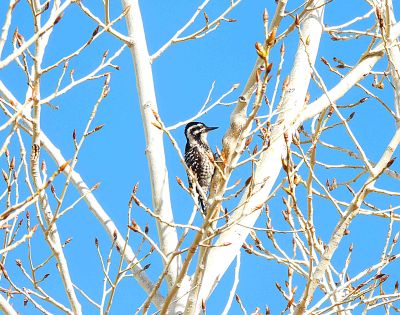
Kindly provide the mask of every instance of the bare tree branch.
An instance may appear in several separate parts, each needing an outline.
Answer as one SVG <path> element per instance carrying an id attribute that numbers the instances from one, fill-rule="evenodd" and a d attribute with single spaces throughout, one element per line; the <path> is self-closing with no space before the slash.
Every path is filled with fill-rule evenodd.
<path id="1" fill-rule="evenodd" d="M 153 79 L 150 56 L 149 55 L 139 5 L 137 0 L 122 0 L 122 4 L 125 9 L 129 8 L 126 18 L 128 34 L 133 44 L 130 48 L 135 67 L 136 79 L 141 114 L 146 137 L 146 154 L 148 161 L 151 182 L 153 206 L 155 213 L 161 216 L 163 221 L 173 223 L 173 216 L 170 198 L 168 172 L 166 166 L 163 139 L 163 132 L 155 127 L 152 123 L 155 121 L 154 113 L 158 112 Z M 159 235 L 160 247 L 166 257 L 174 252 L 178 242 L 177 232 L 173 227 L 156 220 Z M 168 285 L 172 286 L 181 267 L 180 256 L 175 256 L 168 271 L 167 278 Z"/>

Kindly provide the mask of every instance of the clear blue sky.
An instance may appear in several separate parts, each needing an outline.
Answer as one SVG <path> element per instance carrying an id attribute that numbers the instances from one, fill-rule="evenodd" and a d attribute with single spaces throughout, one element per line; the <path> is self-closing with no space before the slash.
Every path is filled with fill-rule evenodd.
<path id="1" fill-rule="evenodd" d="M 172 46 L 154 63 L 154 78 L 160 115 L 167 126 L 189 118 L 197 112 L 206 98 L 213 81 L 216 81 L 212 99 L 216 99 L 236 83 L 244 85 L 256 59 L 254 43 L 263 40 L 262 14 L 266 5 L 271 16 L 275 8 L 274 1 L 244 0 L 227 16 L 238 21 L 234 23 L 223 23 L 218 30 L 201 39 Z M 106 124 L 100 132 L 88 138 L 80 154 L 77 169 L 89 186 L 101 181 L 101 185 L 95 195 L 122 232 L 126 229 L 127 205 L 133 185 L 140 181 L 138 195 L 147 205 L 151 206 L 150 186 L 145 153 L 145 145 L 131 56 L 127 48 L 115 63 L 120 67 L 119 71 L 112 70 L 110 95 L 101 103 L 94 125 Z M 98 237 L 102 251 L 105 256 L 111 242 L 83 202 L 60 221 L 58 225 L 62 239 L 74 238 L 65 250 L 69 263 L 73 281 L 94 299 L 100 301 L 102 278 L 101 267 L 93 240 Z M 82 132 L 93 105 L 98 97 L 102 81 L 85 83 L 54 102 L 58 110 L 43 106 L 42 128 L 67 159 L 73 156 L 72 131 Z M 274 314 L 283 309 L 286 303 L 275 288 L 275 281 L 284 286 L 287 268 L 243 253 L 238 292 L 249 314 L 258 306 L 263 309 L 267 303 Z M 154 1 L 140 1 L 150 54 L 156 52 L 192 15 L 201 1 Z M 353 275 L 379 260 L 388 221 L 361 217 L 352 223 L 350 235 L 345 238 L 334 260 L 339 269 L 343 265 L 348 246 L 356 243 L 349 273 Z M 46 67 L 86 42 L 96 25 L 82 13 L 77 5 L 71 5 L 51 36 L 44 63 Z M 395 127 L 380 128 L 389 118 L 374 101 L 369 101 L 357 114 L 352 125 L 371 159 L 378 159 Z M 166 138 L 165 144 L 170 177 L 170 185 L 174 214 L 177 222 L 185 223 L 190 215 L 191 202 L 175 181 L 175 176 L 186 179 L 185 172 L 174 149 Z M 106 34 L 90 46 L 82 55 L 70 62 L 75 78 L 79 78 L 98 64 L 105 49 L 111 56 L 122 44 L 110 35 Z M 334 42 L 325 34 L 322 39 L 319 57 L 323 56 L 331 62 L 334 55 L 352 65 L 367 47 L 368 41 Z M 111 314 L 132 314 L 146 296 L 133 279 L 127 279 L 118 288 Z M 367 13 L 368 7 L 364 1 L 335 0 L 327 6 L 325 23 L 330 25 L 343 23 L 361 13 Z M 331 204 L 321 201 L 317 204 L 315 222 L 318 234 L 324 242 L 328 241 L 338 216 Z M 209 125 L 221 127 L 208 137 L 212 147 L 221 146 L 221 139 L 229 123 L 229 117 L 232 107 L 219 107 L 200 119 Z M 0 71 L 0 78 L 22 102 L 26 91 L 26 81 L 21 70 L 14 65 Z M 219 314 L 225 305 L 233 279 L 231 267 L 207 304 L 209 314 Z M 25 2 L 21 1 L 16 8 L 10 33 L 18 26 L 20 33 L 27 39 L 32 33 L 31 13 Z M 67 304 L 53 260 L 46 271 L 52 275 L 43 283 L 43 287 Z M 26 247 L 22 247 L 7 257 L 7 270 L 22 287 L 25 282 L 13 262 L 17 257 L 27 264 Z M 290 70 L 298 40 L 295 32 L 285 40 L 286 51 L 283 78 Z M 38 232 L 32 242 L 35 250 L 34 262 L 38 264 L 50 254 Z M 47 96 L 54 90 L 61 68 L 43 77 L 41 96 Z M 157 238 L 154 222 L 138 208 L 134 208 L 133 217 L 143 227 L 148 221 L 151 235 Z M 206 10 L 210 20 L 220 14 L 229 1 L 214 1 Z M 326 141 L 352 145 L 342 129 L 339 133 L 327 133 Z M 317 59 L 317 69 L 321 70 L 328 88 L 337 83 L 337 77 L 325 71 L 325 66 Z M 282 204 L 279 197 L 270 204 L 273 218 L 281 223 Z M 321 179 L 338 177 L 338 181 L 349 177 L 348 172 L 336 173 L 320 169 Z M 30 305 L 24 310 L 21 298 L 15 298 L 14 306 L 23 314 L 40 314 Z M 155 281 L 160 270 L 160 261 L 153 256 L 148 274 Z M 365 95 L 356 90 L 341 100 L 343 104 L 355 102 Z M 85 314 L 95 314 L 95 309 L 78 293 Z M 183 150 L 185 141 L 182 128 L 172 132 Z M 334 163 L 336 159 L 322 149 L 319 158 L 328 163 Z M 310 87 L 311 101 L 322 94 L 312 83 Z M 279 45 L 270 57 L 276 68 L 279 61 Z M 84 0 L 86 5 L 102 16 L 99 5 Z M 204 26 L 202 16 L 185 34 Z M 78 195 L 71 186 L 66 205 L 76 199 Z M 377 201 L 384 208 L 399 201 L 394 199 Z M 119 3 L 113 2 L 111 12 L 115 17 L 121 10 Z M 7 3 L 3 0 L 0 4 L 0 17 L 3 22 Z M 291 242 L 290 235 L 278 237 L 289 249 Z M 19 150 L 14 140 L 9 151 L 18 157 Z M 141 239 L 132 234 L 131 245 L 136 249 Z M 239 306 L 234 301 L 230 314 L 240 314 Z M 336 192 L 338 198 L 349 195 L 345 187 Z M 50 173 L 56 169 L 43 151 Z M 386 92 L 380 96 L 391 104 L 392 94 Z M 233 101 L 239 96 L 241 87 L 226 100 Z M 387 282 L 392 289 L 397 277 L 395 273 Z M 301 1 L 289 1 L 289 9 L 297 7 Z M 119 254 L 114 253 L 112 266 L 115 270 Z M 3 53 L 2 59 L 11 51 L 9 42 Z M 249 174 L 237 173 L 234 178 L 246 178 Z M 125 33 L 123 20 L 116 28 Z M 299 280 L 298 299 L 304 282 Z M 390 270 L 398 272 L 399 264 L 391 266 Z M 282 25 L 280 31 L 291 22 L 288 18 Z M 288 229 L 283 223 L 274 228 Z M 386 63 L 379 63 L 380 69 L 385 69 Z M 0 286 L 9 287 L 3 279 Z M 5 168 L 4 156 L 0 166 Z M 394 232 L 400 227 L 395 223 Z M 55 183 L 62 184 L 61 177 Z M 399 189 L 398 181 L 393 189 Z M 373 25 L 371 19 L 365 24 Z M 29 138 L 25 142 L 29 149 Z M 305 197 L 301 206 L 305 208 Z M 58 310 L 50 309 L 57 315 Z"/>

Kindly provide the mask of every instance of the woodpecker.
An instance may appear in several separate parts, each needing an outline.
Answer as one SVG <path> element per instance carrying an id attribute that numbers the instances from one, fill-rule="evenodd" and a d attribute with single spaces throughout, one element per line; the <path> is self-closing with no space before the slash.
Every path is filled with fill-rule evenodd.
<path id="1" fill-rule="evenodd" d="M 209 131 L 217 129 L 219 127 L 209 127 L 200 122 L 191 122 L 186 125 L 185 130 L 185 135 L 187 140 L 185 150 L 185 162 L 187 166 L 192 172 L 205 195 L 208 194 L 212 177 L 214 172 L 214 165 L 212 161 L 213 153 L 207 141 L 207 136 Z M 203 212 L 206 213 L 206 201 L 201 196 L 197 188 L 196 190 L 199 197 L 199 202 Z M 195 186 L 190 178 L 188 173 L 189 187 Z"/>

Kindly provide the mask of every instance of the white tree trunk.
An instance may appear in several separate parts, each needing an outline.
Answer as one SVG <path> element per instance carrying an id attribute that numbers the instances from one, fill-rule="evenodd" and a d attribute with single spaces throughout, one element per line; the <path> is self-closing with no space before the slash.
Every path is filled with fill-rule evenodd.
<path id="1" fill-rule="evenodd" d="M 140 109 L 146 138 L 146 154 L 148 161 L 152 191 L 152 197 L 154 210 L 162 219 L 162 221 L 172 223 L 173 219 L 170 197 L 168 173 L 166 165 L 163 138 L 163 132 L 155 127 L 152 123 L 156 121 L 153 112 L 158 112 L 152 72 L 151 61 L 148 51 L 139 5 L 137 0 L 121 0 L 124 8 L 130 8 L 126 18 L 128 34 L 132 42 L 130 48 L 135 67 L 137 89 L 139 94 Z M 161 249 L 167 257 L 177 250 L 177 246 L 178 240 L 175 228 L 171 227 L 164 223 L 156 220 L 161 248 Z M 168 270 L 167 279 L 169 287 L 174 284 L 181 265 L 181 261 L 179 256 L 175 256 Z"/>
<path id="2" fill-rule="evenodd" d="M 268 150 L 261 154 L 260 160 L 256 167 L 254 178 L 254 185 L 245 191 L 240 202 L 241 206 L 236 210 L 231 220 L 239 220 L 239 224 L 236 224 L 226 231 L 222 233 L 215 247 L 210 249 L 199 297 L 197 304 L 197 313 L 199 313 L 201 300 L 206 300 L 237 254 L 250 231 L 249 227 L 254 225 L 261 212 L 260 206 L 265 202 L 281 169 L 281 159 L 286 153 L 286 147 L 283 136 L 285 132 L 290 133 L 299 126 L 294 124 L 303 108 L 311 73 L 310 61 L 314 65 L 323 28 L 323 6 L 315 10 L 311 10 L 302 23 L 301 30 L 302 41 L 300 41 L 289 83 L 282 105 L 283 112 L 278 119 L 279 124 L 274 129 L 271 136 L 271 144 Z M 323 1 L 314 1 L 312 7 L 319 7 Z M 309 44 L 305 50 L 303 42 L 308 38 Z M 253 191 L 252 195 L 247 197 L 249 190 Z M 231 244 L 228 246 L 217 246 L 225 243 Z"/>

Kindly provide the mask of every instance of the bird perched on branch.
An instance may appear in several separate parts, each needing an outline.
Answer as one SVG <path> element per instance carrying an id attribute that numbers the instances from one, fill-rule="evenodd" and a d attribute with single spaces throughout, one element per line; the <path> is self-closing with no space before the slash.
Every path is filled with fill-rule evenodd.
<path id="1" fill-rule="evenodd" d="M 185 150 L 185 162 L 187 166 L 192 172 L 196 179 L 192 179 L 188 173 L 189 184 L 189 188 L 196 187 L 196 180 L 201 188 L 204 195 L 207 195 L 210 187 L 212 177 L 214 172 L 213 153 L 207 141 L 207 136 L 209 131 L 217 129 L 219 127 L 209 127 L 201 122 L 191 122 L 186 125 L 185 130 L 185 135 L 187 140 Z M 199 202 L 203 212 L 206 213 L 206 200 L 202 197 L 202 193 L 196 188 L 199 197 Z"/>

